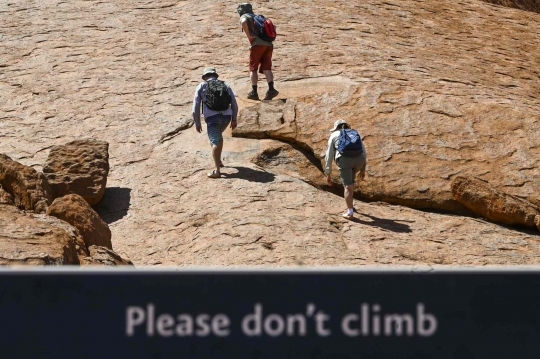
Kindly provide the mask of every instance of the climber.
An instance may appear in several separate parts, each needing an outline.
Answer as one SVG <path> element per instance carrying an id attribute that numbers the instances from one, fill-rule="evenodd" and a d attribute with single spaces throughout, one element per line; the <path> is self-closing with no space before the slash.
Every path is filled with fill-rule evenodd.
<path id="1" fill-rule="evenodd" d="M 331 178 L 332 166 L 332 161 L 335 160 L 339 171 L 341 180 L 344 187 L 344 196 L 347 207 L 347 211 L 342 214 L 344 218 L 352 220 L 354 216 L 353 198 L 355 181 L 356 176 L 359 171 L 361 180 L 365 179 L 365 170 L 367 162 L 366 155 L 366 151 L 361 138 L 357 131 L 351 128 L 349 124 L 343 119 L 339 119 L 334 123 L 334 127 L 330 131 L 332 132 L 329 138 L 326 154 L 325 170 L 327 185 L 332 186 Z"/>
<path id="2" fill-rule="evenodd" d="M 242 3 L 237 6 L 237 11 L 240 16 L 240 20 L 242 28 L 246 35 L 251 45 L 250 49 L 249 66 L 252 89 L 247 96 L 248 99 L 259 100 L 257 88 L 258 80 L 258 72 L 265 74 L 269 89 L 265 95 L 264 100 L 270 100 L 277 96 L 279 93 L 274 87 L 272 67 L 273 40 L 275 39 L 275 27 L 270 20 L 262 16 L 254 14 L 251 3 Z M 256 25 L 257 20 L 261 25 L 259 31 Z M 270 29 L 271 35 L 264 28 Z"/>
<path id="3" fill-rule="evenodd" d="M 202 133 L 202 128 L 200 119 L 201 103 L 203 108 L 203 114 L 207 127 L 208 135 L 212 149 L 212 155 L 216 169 L 207 174 L 209 178 L 221 178 L 220 168 L 224 167 L 221 157 L 223 146 L 223 138 L 222 134 L 229 124 L 233 131 L 237 126 L 237 122 L 238 106 L 233 92 L 229 85 L 223 81 L 218 80 L 218 75 L 215 68 L 211 67 L 206 67 L 203 72 L 202 78 L 204 81 L 197 86 L 195 93 L 193 104 L 192 113 L 197 133 Z"/>

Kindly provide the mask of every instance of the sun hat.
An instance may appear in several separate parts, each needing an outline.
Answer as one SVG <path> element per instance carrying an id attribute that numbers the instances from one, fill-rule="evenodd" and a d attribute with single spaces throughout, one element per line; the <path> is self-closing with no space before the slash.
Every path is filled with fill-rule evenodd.
<path id="1" fill-rule="evenodd" d="M 343 124 L 345 124 L 349 125 L 346 121 L 342 119 L 337 119 L 339 120 L 335 121 L 333 129 L 330 130 L 330 132 L 336 131 L 339 126 Z"/>
<path id="2" fill-rule="evenodd" d="M 216 78 L 220 76 L 217 73 L 215 68 L 213 67 L 206 67 L 203 72 L 202 79 L 205 80 L 205 76 L 208 75 L 212 74 L 216 76 Z"/>
<path id="3" fill-rule="evenodd" d="M 253 13 L 253 11 L 251 3 L 242 3 L 238 5 L 237 10 L 238 14 L 241 16 L 247 13 Z"/>

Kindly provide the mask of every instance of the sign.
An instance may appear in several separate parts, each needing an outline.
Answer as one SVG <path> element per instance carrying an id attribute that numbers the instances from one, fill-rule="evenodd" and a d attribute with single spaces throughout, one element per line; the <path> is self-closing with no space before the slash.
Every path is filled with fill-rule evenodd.
<path id="1" fill-rule="evenodd" d="M 450 358 L 454 359 L 483 358 L 540 358 L 540 271 L 441 271 L 429 272 L 362 270 L 355 271 L 325 270 L 301 271 L 148 271 L 142 270 L 86 271 L 48 270 L 0 271 L 0 352 L 2 358 L 100 359 L 109 358 L 136 359 L 222 358 L 293 359 L 314 358 Z"/>

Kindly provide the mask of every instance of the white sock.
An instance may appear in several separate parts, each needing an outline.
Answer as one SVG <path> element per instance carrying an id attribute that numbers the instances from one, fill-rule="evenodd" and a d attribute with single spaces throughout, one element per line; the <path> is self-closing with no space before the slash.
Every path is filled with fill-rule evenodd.
<path id="1" fill-rule="evenodd" d="M 352 216 L 354 212 L 354 208 L 348 208 L 348 216 Z"/>

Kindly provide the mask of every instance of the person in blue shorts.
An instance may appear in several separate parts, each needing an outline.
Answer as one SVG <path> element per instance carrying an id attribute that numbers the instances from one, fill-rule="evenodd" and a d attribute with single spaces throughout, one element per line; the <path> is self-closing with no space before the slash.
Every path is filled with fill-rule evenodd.
<path id="1" fill-rule="evenodd" d="M 202 133 L 201 116 L 201 107 L 207 127 L 208 136 L 210 141 L 215 168 L 212 172 L 208 173 L 208 178 L 221 178 L 220 168 L 224 167 L 221 157 L 223 147 L 223 138 L 222 134 L 229 125 L 234 130 L 237 126 L 237 121 L 238 107 L 234 93 L 228 84 L 218 79 L 219 76 L 214 67 L 206 67 L 203 72 L 202 78 L 204 81 L 199 84 L 196 89 L 193 104 L 192 113 L 196 131 Z"/>

